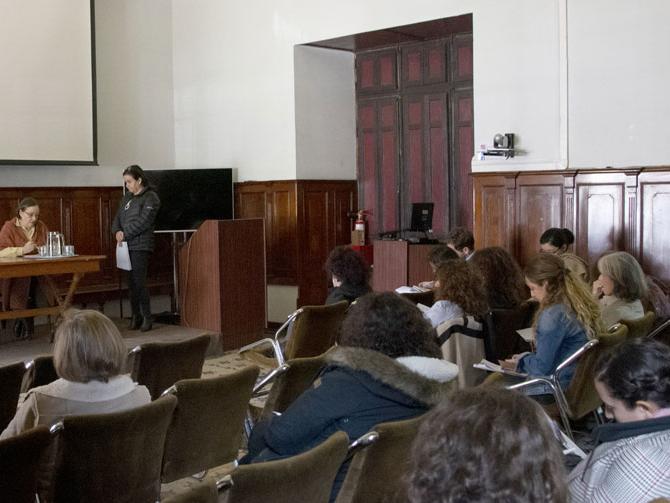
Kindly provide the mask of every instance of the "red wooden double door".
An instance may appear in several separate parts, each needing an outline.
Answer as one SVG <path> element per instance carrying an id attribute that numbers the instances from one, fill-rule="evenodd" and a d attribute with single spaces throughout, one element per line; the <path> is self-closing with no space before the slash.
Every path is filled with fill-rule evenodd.
<path id="1" fill-rule="evenodd" d="M 472 226 L 472 183 L 470 177 L 470 163 L 473 152 L 472 35 L 458 34 L 446 38 L 356 53 L 357 129 L 359 208 L 372 211 L 368 224 L 372 235 L 410 228 L 411 202 L 434 202 L 433 229 L 438 238 L 455 225 Z"/>

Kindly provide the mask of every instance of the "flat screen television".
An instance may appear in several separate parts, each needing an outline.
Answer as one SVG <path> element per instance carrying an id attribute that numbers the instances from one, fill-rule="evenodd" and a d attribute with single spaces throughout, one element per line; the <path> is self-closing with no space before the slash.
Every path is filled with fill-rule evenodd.
<path id="1" fill-rule="evenodd" d="M 156 220 L 155 231 L 196 230 L 204 220 L 211 219 L 221 220 L 233 218 L 233 197 L 232 168 L 224 169 L 186 169 L 164 170 L 149 170 L 145 171 L 150 184 L 157 192 L 161 201 L 161 206 Z"/>
<path id="2" fill-rule="evenodd" d="M 412 203 L 411 223 L 410 230 L 413 231 L 419 231 L 426 232 L 432 229 L 432 224 L 434 203 L 423 202 L 423 203 Z"/>

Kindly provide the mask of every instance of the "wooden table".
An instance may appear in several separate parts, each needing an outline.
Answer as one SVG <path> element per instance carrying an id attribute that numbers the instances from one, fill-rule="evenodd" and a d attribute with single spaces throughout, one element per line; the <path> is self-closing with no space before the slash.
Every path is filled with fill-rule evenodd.
<path id="1" fill-rule="evenodd" d="M 74 293 L 81 278 L 88 272 L 96 272 L 100 270 L 100 262 L 107 257 L 100 255 L 79 255 L 81 256 L 50 258 L 0 258 L 0 278 L 8 278 L 72 274 L 72 280 L 67 293 L 64 298 L 57 297 L 58 305 L 54 306 L 20 310 L 0 311 L 0 320 L 51 315 L 58 315 L 70 306 Z"/>

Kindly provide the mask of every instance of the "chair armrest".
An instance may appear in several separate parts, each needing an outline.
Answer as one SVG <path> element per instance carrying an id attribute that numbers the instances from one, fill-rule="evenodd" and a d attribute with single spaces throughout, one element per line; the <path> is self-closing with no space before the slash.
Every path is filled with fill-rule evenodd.
<path id="1" fill-rule="evenodd" d="M 578 359 L 587 351 L 599 343 L 598 339 L 592 339 L 586 343 L 557 366 L 554 375 L 558 378 L 559 374 L 568 366 L 574 362 Z"/>
<path id="2" fill-rule="evenodd" d="M 366 433 L 355 440 L 349 445 L 347 455 L 345 461 L 350 459 L 359 451 L 377 442 L 379 438 L 379 433 L 373 430 Z"/>
<path id="3" fill-rule="evenodd" d="M 225 491 L 229 489 L 234 485 L 233 480 L 230 474 L 225 476 L 220 479 L 216 480 L 216 487 L 219 492 Z"/>
<path id="4" fill-rule="evenodd" d="M 271 382 L 280 376 L 287 372 L 290 367 L 289 364 L 284 363 L 280 366 L 274 369 L 270 372 L 262 379 L 258 383 L 254 385 L 252 392 L 252 397 L 260 396 L 261 390 Z"/>

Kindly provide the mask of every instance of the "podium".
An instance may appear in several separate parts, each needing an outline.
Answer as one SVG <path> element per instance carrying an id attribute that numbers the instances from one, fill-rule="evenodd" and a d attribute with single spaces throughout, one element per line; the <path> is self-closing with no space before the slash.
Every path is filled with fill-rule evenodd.
<path id="1" fill-rule="evenodd" d="M 428 260 L 429 253 L 437 245 L 431 244 L 414 244 L 401 240 L 376 240 L 373 244 L 374 257 L 373 280 L 373 290 L 378 292 L 391 291 L 402 285 L 411 286 L 423 281 L 433 280 L 434 275 Z"/>
<path id="2" fill-rule="evenodd" d="M 262 338 L 266 323 L 266 289 L 264 219 L 241 219 L 237 220 L 206 220 L 183 246 L 179 253 L 179 292 L 181 311 L 181 322 L 183 326 L 206 329 L 222 334 L 223 350 L 235 349 Z"/>

